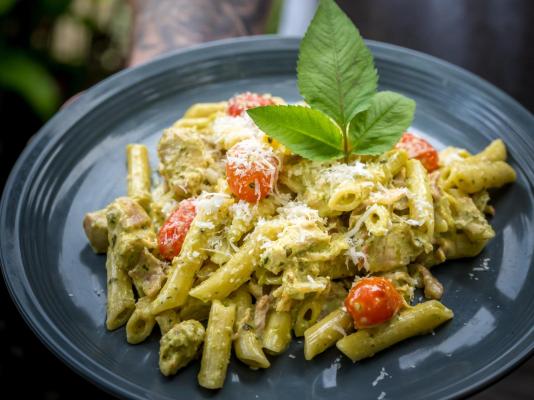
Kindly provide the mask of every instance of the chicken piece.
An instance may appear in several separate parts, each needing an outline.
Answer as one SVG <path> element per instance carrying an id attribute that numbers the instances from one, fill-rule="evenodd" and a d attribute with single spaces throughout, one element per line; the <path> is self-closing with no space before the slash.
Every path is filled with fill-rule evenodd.
<path id="1" fill-rule="evenodd" d="M 152 297 L 159 292 L 166 278 L 166 274 L 167 264 L 154 256 L 145 248 L 141 253 L 137 264 L 128 274 L 132 279 L 140 296 L 148 296 Z"/>
<path id="2" fill-rule="evenodd" d="M 108 246 L 108 231 L 106 215 L 106 209 L 102 209 L 90 213 L 86 213 L 83 222 L 83 227 L 91 247 L 95 253 L 106 253 Z"/>
<path id="3" fill-rule="evenodd" d="M 254 318 L 254 324 L 256 328 L 256 332 L 261 336 L 265 327 L 267 314 L 269 310 L 272 299 L 269 295 L 264 295 L 258 299 L 255 305 Z"/>
<path id="4" fill-rule="evenodd" d="M 439 300 L 442 296 L 444 291 L 443 286 L 432 274 L 427 268 L 420 264 L 417 264 L 416 271 L 421 274 L 422 280 L 424 287 L 424 294 L 425 298 L 430 299 L 434 299 Z"/>
<path id="5" fill-rule="evenodd" d="M 156 245 L 156 237 L 155 233 L 152 229 L 151 220 L 145 210 L 135 201 L 127 197 L 122 197 L 117 199 L 107 207 L 107 211 L 106 215 L 107 219 L 109 248 L 108 253 L 112 250 L 117 266 L 125 271 L 130 271 L 137 263 L 142 252 L 145 248 L 150 249 L 154 249 Z"/>
<path id="6" fill-rule="evenodd" d="M 414 260 L 417 256 L 423 252 L 422 248 L 415 245 L 414 236 L 411 228 L 407 224 L 393 223 L 389 230 L 388 235 L 382 236 L 368 236 L 363 247 L 363 251 L 365 254 L 367 263 L 365 268 L 369 271 L 374 273 L 379 272 L 387 272 L 399 267 L 405 266 Z"/>
<path id="7" fill-rule="evenodd" d="M 202 190 L 211 191 L 209 188 L 217 183 L 218 178 L 222 176 L 222 167 L 218 166 L 212 156 L 213 149 L 207 141 L 193 129 L 176 127 L 172 127 L 165 130 L 158 146 L 158 154 L 160 161 L 160 165 L 159 169 L 160 173 L 165 179 L 167 184 L 178 198 L 185 198 L 199 194 Z"/>
<path id="8" fill-rule="evenodd" d="M 130 232 L 139 229 L 144 229 L 150 226 L 151 220 L 145 210 L 134 200 L 128 197 L 119 197 L 106 209 L 106 213 L 108 228 L 112 231 Z"/>
<path id="9" fill-rule="evenodd" d="M 159 367 L 163 375 L 167 376 L 175 374 L 181 368 L 185 367 L 188 363 L 194 359 L 197 354 L 199 347 L 204 340 L 205 330 L 203 326 L 200 322 L 193 320 L 187 320 L 176 325 L 167 332 L 160 340 L 160 344 Z"/>

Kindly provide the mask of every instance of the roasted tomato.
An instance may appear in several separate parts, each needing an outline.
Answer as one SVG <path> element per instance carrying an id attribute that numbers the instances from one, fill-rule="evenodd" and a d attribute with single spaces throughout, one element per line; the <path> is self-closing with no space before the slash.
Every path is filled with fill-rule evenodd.
<path id="1" fill-rule="evenodd" d="M 362 278 L 351 289 L 345 300 L 345 307 L 354 320 L 354 324 L 357 329 L 371 327 L 383 323 L 387 321 L 397 314 L 403 303 L 403 299 L 390 280 L 382 277 L 373 277 L 369 278 Z"/>
<path id="2" fill-rule="evenodd" d="M 410 158 L 418 159 L 424 166 L 430 172 L 438 168 L 439 159 L 437 150 L 425 140 L 408 132 L 405 132 L 395 148 L 406 150 Z"/>
<path id="3" fill-rule="evenodd" d="M 256 93 L 248 92 L 244 92 L 246 93 L 239 94 L 231 98 L 228 102 L 227 113 L 232 116 L 238 116 L 248 109 L 275 104 L 273 98 L 269 95 L 261 95 Z"/>
<path id="4" fill-rule="evenodd" d="M 278 160 L 273 153 L 268 147 L 264 146 L 256 140 L 252 139 L 237 143 L 227 152 L 226 171 L 228 185 L 232 193 L 240 199 L 252 203 L 256 202 L 265 197 L 271 192 L 278 177 Z"/>
<path id="5" fill-rule="evenodd" d="M 158 235 L 158 245 L 161 256 L 167 260 L 171 260 L 180 253 L 185 237 L 196 214 L 196 208 L 194 202 L 190 199 L 181 201 L 176 210 L 172 212 L 160 229 Z"/>

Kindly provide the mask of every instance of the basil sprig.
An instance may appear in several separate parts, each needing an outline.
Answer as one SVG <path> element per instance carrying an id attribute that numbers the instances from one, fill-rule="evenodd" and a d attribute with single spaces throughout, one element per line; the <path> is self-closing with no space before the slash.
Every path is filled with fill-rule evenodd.
<path id="1" fill-rule="evenodd" d="M 321 0 L 316 13 L 301 43 L 297 68 L 298 85 L 301 95 L 311 108 L 299 106 L 266 106 L 248 110 L 248 114 L 261 129 L 295 153 L 312 160 L 323 161 L 344 157 L 346 162 L 350 154 L 375 155 L 391 149 L 412 122 L 415 109 L 415 101 L 393 92 L 376 92 L 378 78 L 372 55 L 354 25 L 333 0 Z"/>

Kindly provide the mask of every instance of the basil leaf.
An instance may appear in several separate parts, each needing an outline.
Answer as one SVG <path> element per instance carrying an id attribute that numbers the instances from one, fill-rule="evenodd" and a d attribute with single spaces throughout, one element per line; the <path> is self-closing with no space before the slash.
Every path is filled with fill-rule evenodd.
<path id="1" fill-rule="evenodd" d="M 368 110 L 356 116 L 351 122 L 349 128 L 349 136 L 353 153 L 363 155 L 377 155 L 389 150 L 397 143 L 401 136 L 411 124 L 415 110 L 415 102 L 412 100 L 400 94 L 388 91 L 384 91 L 376 94 L 372 99 Z"/>
<path id="2" fill-rule="evenodd" d="M 321 0 L 319 7 L 301 43 L 297 68 L 298 76 L 298 86 L 301 94 L 310 106 L 323 112 L 335 120 L 344 131 L 349 122 L 357 113 L 366 109 L 369 101 L 376 91 L 377 81 L 377 76 L 372 57 L 358 31 L 351 21 L 336 4 L 333 0 Z"/>
<path id="3" fill-rule="evenodd" d="M 300 106 L 266 106 L 248 110 L 247 113 L 261 130 L 287 147 L 293 152 L 311 160 L 320 161 L 343 157 L 342 135 L 338 126 L 325 115 L 319 111 Z"/>

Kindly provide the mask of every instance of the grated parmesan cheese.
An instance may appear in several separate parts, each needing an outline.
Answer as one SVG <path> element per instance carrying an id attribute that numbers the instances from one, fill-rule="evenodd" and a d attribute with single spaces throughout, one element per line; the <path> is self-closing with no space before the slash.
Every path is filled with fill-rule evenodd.
<path id="1" fill-rule="evenodd" d="M 391 204 L 397 201 L 404 197 L 409 197 L 411 194 L 407 187 L 399 188 L 386 189 L 382 184 L 378 185 L 379 191 L 371 193 L 369 199 L 371 203 L 376 203 Z"/>
<path id="2" fill-rule="evenodd" d="M 277 171 L 277 166 L 271 161 L 274 159 L 278 160 L 270 147 L 265 145 L 257 139 L 253 138 L 239 142 L 226 153 L 226 163 L 232 165 L 237 176 L 243 176 L 251 170 L 260 171 L 264 172 L 268 176 L 275 176 Z"/>
<path id="3" fill-rule="evenodd" d="M 291 201 L 283 206 L 278 208 L 277 210 L 279 214 L 282 218 L 286 219 L 292 223 L 307 222 L 320 222 L 324 224 L 325 220 L 319 216 L 318 210 L 313 209 L 309 207 L 304 203 L 296 201 Z"/>
<path id="4" fill-rule="evenodd" d="M 433 213 L 433 206 L 429 202 L 422 200 L 419 198 L 413 198 L 413 196 L 412 195 L 414 205 L 416 210 L 419 215 L 424 214 L 428 215 Z"/>
<path id="5" fill-rule="evenodd" d="M 366 210 L 359 218 L 356 222 L 353 228 L 346 233 L 347 238 L 352 238 L 361 228 L 363 224 L 367 221 L 373 212 L 375 212 L 377 206 L 375 205 L 368 207 Z"/>
<path id="6" fill-rule="evenodd" d="M 369 268 L 367 257 L 365 253 L 361 251 L 357 251 L 354 246 L 350 246 L 346 253 L 346 254 L 354 264 L 354 265 L 358 266 L 360 263 L 360 261 L 363 261 L 363 266 L 367 271 Z"/>
<path id="7" fill-rule="evenodd" d="M 231 213 L 234 215 L 234 218 L 238 218 L 244 222 L 249 224 L 252 220 L 253 216 L 250 204 L 244 200 L 240 200 L 239 202 L 233 204 L 230 208 Z"/>
<path id="8" fill-rule="evenodd" d="M 210 215 L 216 213 L 225 201 L 231 198 L 229 195 L 221 193 L 208 193 L 204 192 L 198 197 L 194 200 L 194 204 L 197 210 L 197 215 Z"/>
<path id="9" fill-rule="evenodd" d="M 386 377 L 390 377 L 390 374 L 386 372 L 385 368 L 383 366 L 380 371 L 380 373 L 377 377 L 372 383 L 373 388 L 375 386 L 382 380 Z"/>
<path id="10" fill-rule="evenodd" d="M 483 259 L 481 265 L 473 268 L 473 271 L 488 271 L 489 269 L 489 264 L 490 258 L 487 257 Z"/>
<path id="11" fill-rule="evenodd" d="M 257 127 L 245 112 L 242 116 L 229 116 L 225 115 L 217 117 L 213 122 L 212 126 L 215 142 L 227 149 L 231 147 L 237 143 L 251 138 L 262 139 L 265 134 Z"/>
<path id="12" fill-rule="evenodd" d="M 320 179 L 337 184 L 350 180 L 352 180 L 357 177 L 371 178 L 372 174 L 367 170 L 367 166 L 363 163 L 359 161 L 355 161 L 349 164 L 342 163 L 336 164 L 326 170 Z"/>
<path id="13" fill-rule="evenodd" d="M 200 228 L 208 229 L 212 229 L 215 227 L 213 223 L 209 221 L 196 221 L 196 225 Z"/>
<path id="14" fill-rule="evenodd" d="M 424 224 L 422 223 L 424 222 L 413 219 L 408 219 L 404 221 L 409 225 L 414 226 L 420 226 Z"/>
<path id="15" fill-rule="evenodd" d="M 323 290 L 325 289 L 327 285 L 326 282 L 319 282 L 315 280 L 309 275 L 306 276 L 308 283 L 309 281 L 309 285 L 306 285 L 306 287 L 312 290 Z M 295 284 L 296 287 L 299 284 Z"/>

